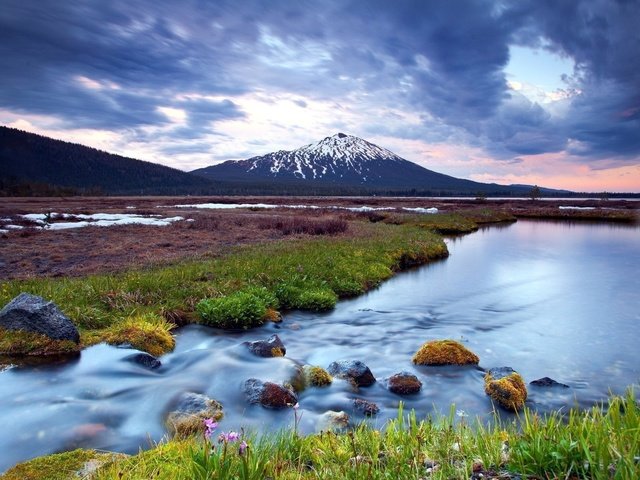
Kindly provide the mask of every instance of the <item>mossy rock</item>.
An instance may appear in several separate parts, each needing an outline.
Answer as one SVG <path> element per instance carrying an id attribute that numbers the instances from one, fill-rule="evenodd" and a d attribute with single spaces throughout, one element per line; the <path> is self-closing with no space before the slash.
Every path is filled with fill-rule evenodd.
<path id="1" fill-rule="evenodd" d="M 140 315 L 130 317 L 123 322 L 115 325 L 104 331 L 98 333 L 97 341 L 105 341 L 112 345 L 129 345 L 134 348 L 148 353 L 154 356 L 159 356 L 173 350 L 175 346 L 175 340 L 170 332 L 174 325 L 168 322 L 164 318 L 154 315 Z"/>
<path id="2" fill-rule="evenodd" d="M 523 407 L 527 396 L 527 388 L 521 376 L 510 367 L 492 368 L 486 372 L 484 379 L 484 388 L 487 395 L 501 407 L 508 410 L 517 411 Z"/>
<path id="3" fill-rule="evenodd" d="M 180 396 L 175 410 L 168 415 L 166 422 L 167 427 L 172 437 L 183 439 L 198 434 L 203 434 L 205 430 L 204 420 L 209 418 L 218 421 L 223 417 L 223 408 L 221 404 L 213 399 L 201 394 L 190 392 L 185 392 Z"/>
<path id="4" fill-rule="evenodd" d="M 101 453 L 94 450 L 77 449 L 72 451 L 39 457 L 19 464 L 11 468 L 0 476 L 0 480 L 65 480 L 81 478 L 91 478 L 90 474 L 102 465 L 115 459 L 125 457 L 125 454 Z"/>
<path id="5" fill-rule="evenodd" d="M 433 340 L 423 344 L 413 357 L 413 363 L 420 365 L 440 366 L 447 365 L 477 365 L 479 362 L 479 357 L 461 344 L 453 340 Z"/>
<path id="6" fill-rule="evenodd" d="M 305 384 L 310 386 L 317 387 L 322 387 L 330 385 L 332 382 L 332 377 L 323 367 L 317 366 L 306 365 L 303 369 L 304 374 Z"/>
<path id="7" fill-rule="evenodd" d="M 20 330 L 7 330 L 0 327 L 0 355 L 15 356 L 48 356 L 77 355 L 81 348 L 77 343 L 70 340 L 56 340 L 42 334 Z"/>

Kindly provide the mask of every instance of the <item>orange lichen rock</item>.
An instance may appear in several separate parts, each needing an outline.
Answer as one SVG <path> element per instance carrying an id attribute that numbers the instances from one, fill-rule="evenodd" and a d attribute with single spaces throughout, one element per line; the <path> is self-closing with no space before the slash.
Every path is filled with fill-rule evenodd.
<path id="1" fill-rule="evenodd" d="M 526 386 L 522 378 L 519 374 L 509 367 L 491 368 L 485 375 L 484 379 L 485 389 L 485 393 L 491 397 L 498 405 L 505 409 L 516 411 L 521 409 L 524 405 L 527 395 L 527 391 Z"/>
<path id="2" fill-rule="evenodd" d="M 458 342 L 451 340 L 435 340 L 424 343 L 413 357 L 413 363 L 420 365 L 429 365 L 433 366 L 450 365 L 477 365 L 479 362 L 479 357 Z"/>

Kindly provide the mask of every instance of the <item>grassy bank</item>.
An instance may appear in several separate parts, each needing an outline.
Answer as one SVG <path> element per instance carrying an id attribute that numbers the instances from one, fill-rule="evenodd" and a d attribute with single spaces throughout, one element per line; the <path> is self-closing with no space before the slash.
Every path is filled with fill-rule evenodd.
<path id="1" fill-rule="evenodd" d="M 103 341 L 113 344 L 127 343 L 156 355 L 172 350 L 173 346 L 170 330 L 173 326 L 197 322 L 225 328 L 250 328 L 277 316 L 275 311 L 294 309 L 322 310 L 331 309 L 339 298 L 358 295 L 376 286 L 399 270 L 448 255 L 445 244 L 437 234 L 412 225 L 388 225 L 383 223 L 357 222 L 358 235 L 349 238 L 329 236 L 319 238 L 307 237 L 233 248 L 221 257 L 184 262 L 168 267 L 137 270 L 115 275 L 101 275 L 79 278 L 40 278 L 2 283 L 0 290 L 0 304 L 4 305 L 21 292 L 29 292 L 55 302 L 74 322 L 80 330 L 82 347 Z M 15 342 L 8 343 L 10 336 L 1 336 L 0 351 L 16 353 Z M 23 342 L 26 349 L 43 352 L 37 341 Z"/>
<path id="2" fill-rule="evenodd" d="M 563 417 L 558 414 L 541 417 L 527 409 L 514 423 L 486 425 L 457 420 L 454 408 L 448 417 L 418 419 L 414 412 L 404 416 L 401 408 L 396 420 L 390 421 L 382 431 L 363 425 L 351 431 L 342 433 L 325 432 L 301 438 L 293 431 L 258 438 L 249 435 L 236 438 L 228 432 L 215 431 L 208 441 L 198 438 L 163 443 L 150 450 L 128 457 L 110 457 L 84 450 L 44 457 L 16 466 L 0 478 L 7 480 L 73 479 L 91 457 L 104 463 L 90 478 L 97 480 L 136 479 L 265 479 L 411 479 L 517 478 L 534 479 L 552 478 L 629 479 L 640 478 L 640 409 L 631 391 L 626 397 L 613 397 L 608 405 L 581 412 L 573 410 Z"/>

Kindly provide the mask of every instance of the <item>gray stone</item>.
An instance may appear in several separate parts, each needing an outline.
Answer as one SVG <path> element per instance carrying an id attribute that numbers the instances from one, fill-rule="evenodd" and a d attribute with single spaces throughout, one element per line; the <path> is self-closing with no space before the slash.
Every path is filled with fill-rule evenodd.
<path id="1" fill-rule="evenodd" d="M 262 357 L 283 357 L 286 353 L 286 348 L 278 335 L 275 334 L 270 336 L 267 340 L 261 340 L 249 342 L 243 342 L 253 354 Z"/>
<path id="2" fill-rule="evenodd" d="M 537 379 L 530 382 L 530 385 L 541 387 L 554 387 L 569 388 L 569 386 L 565 384 L 559 382 L 549 377 L 542 377 L 544 378 Z"/>
<path id="3" fill-rule="evenodd" d="M 124 358 L 125 361 L 138 364 L 139 365 L 146 368 L 153 369 L 159 368 L 161 366 L 161 362 L 155 357 L 149 354 L 144 352 L 134 354 L 130 355 Z"/>
<path id="4" fill-rule="evenodd" d="M 369 386 L 376 382 L 376 380 L 369 368 L 362 361 L 346 360 L 332 362 L 328 368 L 328 372 L 335 377 L 349 380 L 359 387 L 364 387 Z"/>
<path id="5" fill-rule="evenodd" d="M 5 306 L 0 312 L 0 327 L 9 330 L 21 330 L 41 334 L 55 340 L 69 340 L 79 344 L 79 332 L 71 320 L 63 314 L 55 304 L 40 297 L 26 293 L 21 293 Z"/>

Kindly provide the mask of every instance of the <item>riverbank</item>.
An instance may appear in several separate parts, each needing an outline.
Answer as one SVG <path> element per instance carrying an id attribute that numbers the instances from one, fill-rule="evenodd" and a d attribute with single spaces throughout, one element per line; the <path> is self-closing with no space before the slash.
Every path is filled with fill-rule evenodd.
<path id="1" fill-rule="evenodd" d="M 292 419 L 295 428 L 278 434 L 259 437 L 249 434 L 217 431 L 213 426 L 210 437 L 163 442 L 151 449 L 132 456 L 85 450 L 80 450 L 38 458 L 14 467 L 1 476 L 1 480 L 69 480 L 80 478 L 96 480 L 145 479 L 184 480 L 218 478 L 293 480 L 298 479 L 380 479 L 393 478 L 397 480 L 434 479 L 529 479 L 554 478 L 635 479 L 640 475 L 640 410 L 633 394 L 629 392 L 626 397 L 612 397 L 608 404 L 583 412 L 574 409 L 564 415 L 554 414 L 542 418 L 526 409 L 519 422 L 483 424 L 457 417 L 453 406 L 449 416 L 419 420 L 413 411 L 406 415 L 400 407 L 397 419 L 389 422 L 382 431 L 364 424 L 346 433 L 327 432 L 301 437 L 295 431 L 296 418 Z"/>

